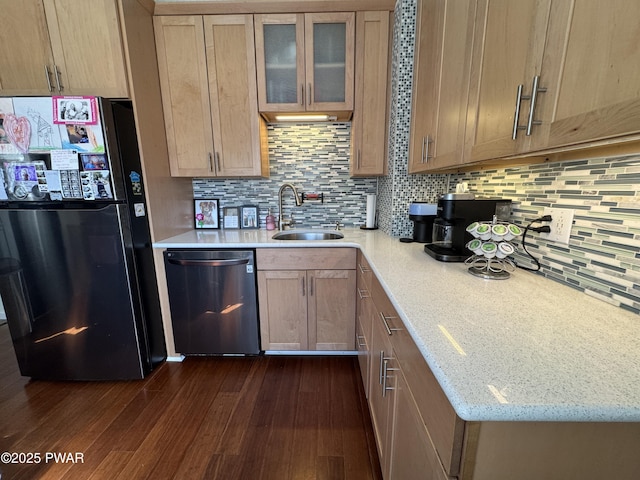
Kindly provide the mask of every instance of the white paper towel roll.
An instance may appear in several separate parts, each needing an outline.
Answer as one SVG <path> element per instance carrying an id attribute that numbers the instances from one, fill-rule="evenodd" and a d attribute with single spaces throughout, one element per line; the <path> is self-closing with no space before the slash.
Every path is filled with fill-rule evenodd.
<path id="1" fill-rule="evenodd" d="M 366 228 L 375 228 L 376 206 L 376 194 L 367 194 L 366 215 Z"/>

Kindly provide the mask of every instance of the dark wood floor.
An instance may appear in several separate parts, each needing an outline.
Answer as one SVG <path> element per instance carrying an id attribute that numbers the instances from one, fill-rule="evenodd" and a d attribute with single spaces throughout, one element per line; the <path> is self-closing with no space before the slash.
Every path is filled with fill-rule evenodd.
<path id="1" fill-rule="evenodd" d="M 371 426 L 355 357 L 229 357 L 187 358 L 182 364 L 166 363 L 143 381 L 121 382 L 58 382 L 30 381 L 19 374 L 7 327 L 0 327 L 0 452 L 40 453 L 41 463 L 24 465 L 0 463 L 1 480 L 34 479 L 127 479 L 208 479 L 278 479 L 353 479 L 381 479 Z M 83 463 L 45 461 L 46 452 L 78 454 Z"/>

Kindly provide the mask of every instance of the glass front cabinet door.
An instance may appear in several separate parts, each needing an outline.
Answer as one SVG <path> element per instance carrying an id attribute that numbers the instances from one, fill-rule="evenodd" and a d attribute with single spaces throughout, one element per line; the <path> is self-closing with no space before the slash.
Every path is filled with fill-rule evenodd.
<path id="1" fill-rule="evenodd" d="M 255 16 L 259 107 L 261 112 L 273 113 L 280 112 L 314 112 L 353 111 L 355 14 L 348 12 L 342 13 L 299 14 L 268 14 Z"/>

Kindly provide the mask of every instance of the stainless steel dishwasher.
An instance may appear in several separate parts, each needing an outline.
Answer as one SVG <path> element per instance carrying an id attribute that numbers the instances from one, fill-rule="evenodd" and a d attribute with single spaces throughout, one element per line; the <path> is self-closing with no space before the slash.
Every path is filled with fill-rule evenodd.
<path id="1" fill-rule="evenodd" d="M 251 250 L 181 250 L 169 249 L 164 252 L 166 275 L 176 353 L 189 355 L 260 354 L 255 269 L 255 252 Z"/>

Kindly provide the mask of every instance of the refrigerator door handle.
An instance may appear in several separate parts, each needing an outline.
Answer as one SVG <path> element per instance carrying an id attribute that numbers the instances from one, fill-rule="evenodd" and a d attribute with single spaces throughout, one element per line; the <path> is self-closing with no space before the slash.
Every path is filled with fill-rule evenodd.
<path id="1" fill-rule="evenodd" d="M 249 258 L 240 259 L 218 260 L 180 260 L 168 258 L 168 262 L 175 265 L 186 266 L 209 266 L 216 267 L 249 264 Z"/>

